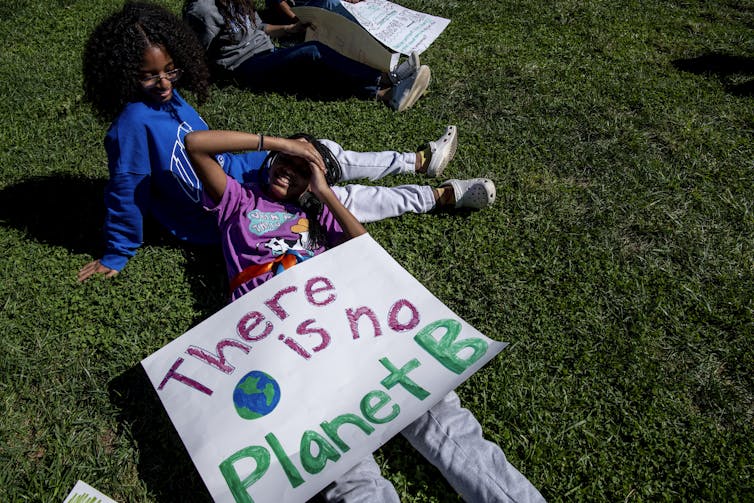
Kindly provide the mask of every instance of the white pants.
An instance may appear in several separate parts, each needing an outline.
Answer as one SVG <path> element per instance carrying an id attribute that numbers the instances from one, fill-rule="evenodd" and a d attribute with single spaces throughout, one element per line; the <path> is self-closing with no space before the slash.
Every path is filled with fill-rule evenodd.
<path id="1" fill-rule="evenodd" d="M 408 212 L 423 213 L 430 211 L 435 205 L 434 195 L 431 187 L 411 184 L 394 187 L 384 187 L 357 185 L 333 186 L 333 191 L 346 208 L 361 222 L 365 223 L 398 216 Z M 376 180 L 389 175 L 415 173 L 416 152 L 402 153 L 390 151 L 376 152 L 364 152 L 346 151 L 338 143 L 323 138 L 321 141 L 333 154 L 340 164 L 342 169 L 341 181 L 365 178 Z"/>
<path id="2" fill-rule="evenodd" d="M 471 412 L 461 406 L 456 392 L 452 392 L 400 432 L 415 449 L 437 468 L 455 490 L 465 501 L 475 503 L 537 503 L 545 501 L 537 489 L 514 467 L 510 464 L 499 446 L 483 438 L 481 426 Z M 391 483 L 380 474 L 380 470 L 372 456 L 368 456 L 338 479 L 321 493 L 327 503 L 399 503 L 399 497 Z"/>

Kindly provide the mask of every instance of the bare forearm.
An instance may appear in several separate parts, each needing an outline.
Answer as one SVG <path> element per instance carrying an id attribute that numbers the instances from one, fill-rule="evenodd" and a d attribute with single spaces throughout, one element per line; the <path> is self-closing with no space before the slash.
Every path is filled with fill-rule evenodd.
<path id="1" fill-rule="evenodd" d="M 316 148 L 308 142 L 235 131 L 208 130 L 188 133 L 184 140 L 187 152 L 192 164 L 204 186 L 205 190 L 215 202 L 219 201 L 225 189 L 226 179 L 225 174 L 215 159 L 215 155 L 227 152 L 231 152 L 255 150 L 270 150 L 282 152 L 299 157 L 315 165 L 320 169 L 324 169 L 324 163 Z"/>
<path id="2" fill-rule="evenodd" d="M 280 11 L 289 19 L 290 19 L 293 24 L 299 21 L 296 15 L 288 4 L 287 2 L 282 2 L 278 4 L 278 6 Z"/>
<path id="3" fill-rule="evenodd" d="M 300 33 L 306 29 L 306 26 L 298 22 L 286 25 L 265 25 L 265 33 L 269 36 L 273 38 L 279 38 L 284 36 L 289 35 Z"/>
<path id="4" fill-rule="evenodd" d="M 201 154 L 213 156 L 225 152 L 255 150 L 259 147 L 260 139 L 260 135 L 250 133 L 235 131 L 206 130 L 204 131 L 197 131 L 187 134 L 185 141 L 187 150 L 191 154 Z M 264 147 L 267 150 L 275 147 L 271 144 L 278 138 L 264 136 Z"/>
<path id="5" fill-rule="evenodd" d="M 224 152 L 257 149 L 261 137 L 255 134 L 231 131 L 196 131 L 186 135 L 184 142 L 188 156 L 206 192 L 215 203 L 220 201 L 225 190 L 227 182 L 226 174 L 216 160 L 215 156 Z"/>

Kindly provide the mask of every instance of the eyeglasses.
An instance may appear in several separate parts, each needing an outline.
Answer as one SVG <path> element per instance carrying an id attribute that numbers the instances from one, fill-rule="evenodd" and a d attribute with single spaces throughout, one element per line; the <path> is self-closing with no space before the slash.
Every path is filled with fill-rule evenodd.
<path id="1" fill-rule="evenodd" d="M 183 72 L 181 69 L 176 69 L 163 73 L 162 73 L 141 79 L 140 81 L 143 87 L 150 88 L 156 86 L 162 79 L 166 79 L 172 83 L 178 80 L 182 76 Z"/>

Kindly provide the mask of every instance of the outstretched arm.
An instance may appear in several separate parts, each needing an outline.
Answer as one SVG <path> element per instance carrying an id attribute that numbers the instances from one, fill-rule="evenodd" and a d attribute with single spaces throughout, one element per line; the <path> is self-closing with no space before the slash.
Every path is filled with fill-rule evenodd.
<path id="1" fill-rule="evenodd" d="M 215 203 L 220 201 L 225 190 L 227 181 L 225 173 L 215 159 L 215 155 L 226 152 L 257 150 L 260 145 L 260 135 L 242 132 L 213 130 L 215 131 L 195 131 L 187 134 L 184 140 L 186 149 L 192 164 L 204 187 L 205 191 Z M 314 146 L 308 142 L 275 137 L 264 136 L 263 145 L 264 150 L 274 150 L 302 158 L 324 172 L 325 168 L 321 156 Z"/>
<path id="2" fill-rule="evenodd" d="M 84 281 L 94 275 L 103 274 L 108 278 L 115 276 L 124 267 L 126 263 L 136 252 L 143 240 L 143 216 L 146 212 L 149 191 L 149 178 L 143 175 L 130 173 L 113 174 L 106 187 L 105 192 L 105 199 L 106 216 L 103 230 L 106 243 L 105 255 L 100 259 L 89 262 L 79 270 L 77 277 L 78 281 Z"/>

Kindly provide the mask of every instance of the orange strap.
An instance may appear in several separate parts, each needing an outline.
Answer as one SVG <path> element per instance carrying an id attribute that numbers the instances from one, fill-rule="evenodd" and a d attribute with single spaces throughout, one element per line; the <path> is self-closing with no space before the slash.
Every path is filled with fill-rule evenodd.
<path id="1" fill-rule="evenodd" d="M 297 263 L 296 256 L 287 253 L 277 257 L 272 261 L 262 264 L 252 264 L 241 271 L 230 281 L 230 292 L 231 294 L 239 287 L 256 277 L 271 271 L 275 264 L 280 263 L 284 269 L 288 269 Z"/>

